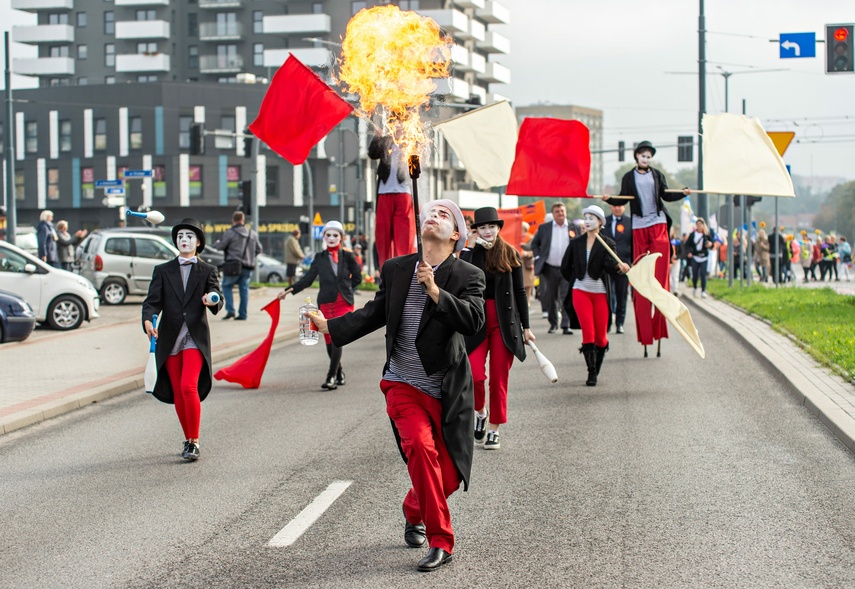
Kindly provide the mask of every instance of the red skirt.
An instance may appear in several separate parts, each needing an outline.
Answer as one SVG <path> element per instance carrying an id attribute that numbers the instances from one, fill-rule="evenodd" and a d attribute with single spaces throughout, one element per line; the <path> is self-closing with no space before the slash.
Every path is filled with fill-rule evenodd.
<path id="1" fill-rule="evenodd" d="M 330 319 L 342 316 L 347 313 L 354 311 L 354 305 L 346 302 L 339 292 L 337 299 L 332 303 L 321 303 L 318 308 L 326 319 Z M 324 337 L 326 344 L 331 344 L 331 336 L 328 334 L 324 334 Z"/>

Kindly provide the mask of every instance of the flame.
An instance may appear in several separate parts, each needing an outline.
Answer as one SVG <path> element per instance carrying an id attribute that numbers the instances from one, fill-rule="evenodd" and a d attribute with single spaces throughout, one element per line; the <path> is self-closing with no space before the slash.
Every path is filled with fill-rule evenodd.
<path id="1" fill-rule="evenodd" d="M 382 133 L 393 135 L 404 153 L 417 155 L 430 144 L 423 124 L 419 116 L 419 108 L 429 102 L 429 94 L 437 88 L 433 78 L 444 78 L 449 76 L 451 38 L 441 34 L 439 26 L 431 19 L 409 11 L 401 11 L 395 4 L 360 10 L 348 23 L 342 46 L 342 59 L 339 76 L 348 91 L 359 95 L 361 108 L 370 117 L 378 107 L 385 110 Z"/>

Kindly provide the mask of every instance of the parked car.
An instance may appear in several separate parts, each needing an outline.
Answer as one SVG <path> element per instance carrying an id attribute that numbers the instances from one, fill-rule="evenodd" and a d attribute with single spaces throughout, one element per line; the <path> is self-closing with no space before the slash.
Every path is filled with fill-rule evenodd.
<path id="1" fill-rule="evenodd" d="M 286 276 L 286 265 L 282 262 L 264 254 L 257 255 L 257 265 L 259 276 L 259 282 L 268 283 L 284 283 Z"/>
<path id="2" fill-rule="evenodd" d="M 14 294 L 26 300 L 31 307 L 39 323 L 46 323 L 57 330 L 69 330 L 78 328 L 84 322 L 97 318 L 100 301 L 98 293 L 89 280 L 74 273 L 52 267 L 20 248 L 4 242 L 0 242 L 0 289 Z"/>
<path id="3" fill-rule="evenodd" d="M 90 234 L 81 245 L 80 264 L 80 274 L 91 281 L 99 292 L 104 303 L 112 305 L 121 304 L 128 295 L 143 295 L 147 294 L 154 267 L 178 256 L 178 251 L 171 242 L 155 234 L 131 232 L 114 229 L 96 231 Z"/>
<path id="4" fill-rule="evenodd" d="M 136 233 L 160 236 L 169 243 L 172 243 L 171 231 L 171 227 L 165 226 L 152 227 L 144 226 L 133 226 L 129 227 L 109 229 L 112 232 L 120 232 Z M 202 260 L 219 268 L 223 265 L 224 253 L 207 246 L 200 256 Z"/>
<path id="5" fill-rule="evenodd" d="M 17 225 L 15 231 L 15 245 L 35 256 L 38 256 L 38 241 L 35 227 L 31 225 Z"/>
<path id="6" fill-rule="evenodd" d="M 27 301 L 20 297 L 11 293 L 0 291 L 0 343 L 23 341 L 27 339 L 34 329 L 36 322 L 35 314 Z"/>

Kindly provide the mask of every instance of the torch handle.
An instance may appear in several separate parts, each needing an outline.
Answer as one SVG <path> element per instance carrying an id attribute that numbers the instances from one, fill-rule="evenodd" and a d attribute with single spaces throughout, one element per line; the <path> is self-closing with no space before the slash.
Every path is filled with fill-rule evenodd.
<path id="1" fill-rule="evenodd" d="M 418 178 L 420 174 L 420 163 L 418 155 L 411 155 L 408 162 L 409 174 L 412 180 L 412 192 L 414 216 L 416 239 L 418 259 L 419 262 L 423 261 L 423 251 L 421 235 L 420 220 L 420 213 L 418 193 Z"/>

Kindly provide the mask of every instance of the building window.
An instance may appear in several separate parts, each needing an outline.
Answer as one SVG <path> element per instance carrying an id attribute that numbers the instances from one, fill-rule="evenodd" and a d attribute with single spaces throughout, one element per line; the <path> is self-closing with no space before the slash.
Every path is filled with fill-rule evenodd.
<path id="1" fill-rule="evenodd" d="M 361 10 L 366 8 L 366 1 L 351 1 L 351 11 L 352 15 L 354 15 Z"/>
<path id="2" fill-rule="evenodd" d="M 156 82 L 157 80 L 157 76 L 152 74 L 147 75 L 145 74 L 141 74 L 143 75 L 138 75 L 137 80 L 139 82 L 143 83 Z"/>
<path id="3" fill-rule="evenodd" d="M 264 48 L 263 44 L 259 43 L 255 43 L 253 46 L 253 66 L 264 66 Z"/>
<path id="4" fill-rule="evenodd" d="M 160 165 L 152 166 L 153 192 L 153 198 L 166 198 L 167 194 L 167 187 L 165 166 Z"/>
<path id="5" fill-rule="evenodd" d="M 70 120 L 63 120 L 59 122 L 59 146 L 61 152 L 70 152 L 72 149 L 72 125 Z"/>
<path id="6" fill-rule="evenodd" d="M 76 26 L 79 28 L 85 28 L 87 25 L 87 18 L 85 12 L 78 12 L 76 15 Z"/>
<path id="7" fill-rule="evenodd" d="M 191 165 L 188 170 L 189 180 L 189 198 L 202 198 L 203 194 L 202 169 L 202 166 L 196 165 Z"/>
<path id="8" fill-rule="evenodd" d="M 63 46 L 53 46 L 49 47 L 49 57 L 69 57 L 69 47 L 66 45 Z"/>
<path id="9" fill-rule="evenodd" d="M 227 166 L 227 196 L 231 199 L 241 199 L 240 189 L 241 171 L 241 166 Z"/>
<path id="10" fill-rule="evenodd" d="M 88 56 L 88 46 L 86 45 L 78 45 L 77 50 L 77 58 L 80 60 L 86 60 Z"/>
<path id="11" fill-rule="evenodd" d="M 38 126 L 36 121 L 25 121 L 25 152 L 27 153 L 34 154 L 38 152 Z"/>
<path id="12" fill-rule="evenodd" d="M 136 21 L 150 21 L 157 20 L 156 11 L 153 9 L 146 10 L 136 10 Z"/>
<path id="13" fill-rule="evenodd" d="M 198 69 L 199 65 L 199 53 L 198 46 L 192 45 L 188 47 L 188 68 L 193 69 Z"/>
<path id="14" fill-rule="evenodd" d="M 69 17 L 68 13 L 49 13 L 48 16 L 48 24 L 52 25 L 61 24 L 69 24 Z"/>
<path id="15" fill-rule="evenodd" d="M 47 171 L 48 184 L 47 191 L 47 200 L 59 200 L 60 196 L 59 187 L 59 172 L 58 168 L 49 168 Z"/>
<path id="16" fill-rule="evenodd" d="M 193 122 L 193 116 L 179 116 L 179 126 L 178 143 L 179 149 L 189 149 L 191 144 L 190 137 L 190 129 Z"/>
<path id="17" fill-rule="evenodd" d="M 115 67 L 115 44 L 105 44 L 105 66 L 110 67 Z"/>
<path id="18" fill-rule="evenodd" d="M 104 34 L 111 35 L 115 35 L 115 19 L 113 11 L 104 12 Z"/>
<path id="19" fill-rule="evenodd" d="M 15 170 L 15 193 L 17 201 L 23 201 L 25 196 L 25 177 L 24 170 Z"/>
<path id="20" fill-rule="evenodd" d="M 109 76 L 105 76 L 105 84 L 112 85 L 110 84 L 115 84 L 116 80 L 115 76 L 111 76 L 113 75 Z"/>
<path id="21" fill-rule="evenodd" d="M 81 168 L 81 195 L 84 200 L 93 200 L 95 195 L 95 188 L 94 184 L 95 180 L 94 168 L 90 167 Z"/>
<path id="22" fill-rule="evenodd" d="M 188 13 L 188 36 L 194 37 L 198 37 L 198 19 L 196 13 Z"/>
<path id="23" fill-rule="evenodd" d="M 278 198 L 278 166 L 268 166 L 266 172 L 266 193 L 268 198 Z"/>
<path id="24" fill-rule="evenodd" d="M 102 118 L 94 119 L 94 151 L 106 151 L 107 147 L 107 130 L 106 119 Z"/>
<path id="25" fill-rule="evenodd" d="M 68 78 L 49 78 L 49 86 L 52 87 L 69 86 L 70 83 Z"/>
<path id="26" fill-rule="evenodd" d="M 263 32 L 263 11 L 253 11 L 252 15 L 253 17 L 253 33 L 259 34 Z"/>
<path id="27" fill-rule="evenodd" d="M 130 131 L 129 140 L 129 145 L 130 149 L 138 150 L 142 148 L 143 144 L 142 135 L 142 121 L 141 117 L 138 116 L 129 118 L 129 127 Z"/>
<path id="28" fill-rule="evenodd" d="M 218 13 L 216 20 L 216 34 L 223 36 L 233 36 L 238 34 L 237 13 Z"/>
<path id="29" fill-rule="evenodd" d="M 148 55 L 153 55 L 158 53 L 157 42 L 141 42 L 137 44 L 137 54 Z"/>
<path id="30" fill-rule="evenodd" d="M 416 11 L 420 9 L 420 4 L 419 0 L 400 0 L 399 7 L 401 10 L 405 10 Z"/>
<path id="31" fill-rule="evenodd" d="M 84 86 L 88 85 L 88 78 L 84 77 L 79 77 L 77 82 L 79 86 Z"/>
<path id="32" fill-rule="evenodd" d="M 315 14 L 323 14 L 324 12 L 324 7 L 322 2 L 316 2 L 312 3 L 312 13 Z"/>

